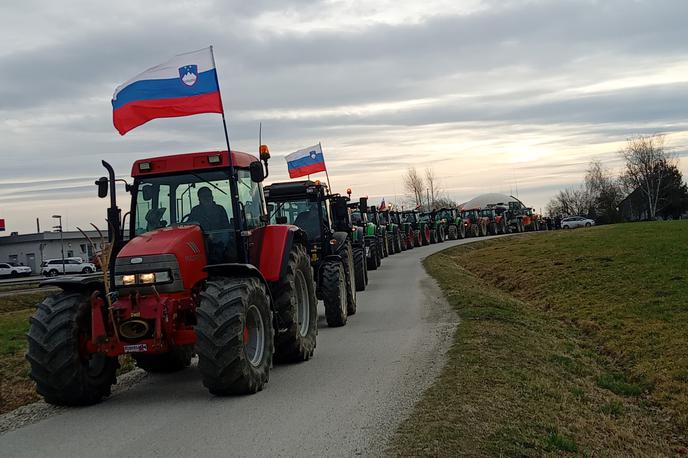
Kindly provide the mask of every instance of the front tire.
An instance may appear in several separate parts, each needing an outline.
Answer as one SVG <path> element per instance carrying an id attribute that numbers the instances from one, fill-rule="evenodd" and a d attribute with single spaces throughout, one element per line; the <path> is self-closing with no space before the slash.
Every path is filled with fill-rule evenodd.
<path id="1" fill-rule="evenodd" d="M 89 405 L 97 403 L 110 394 L 112 385 L 116 380 L 116 371 L 119 366 L 117 358 L 111 358 L 101 354 L 88 354 L 85 349 L 85 342 L 90 339 L 91 309 L 89 297 L 85 294 L 64 292 L 57 295 L 48 297 L 39 304 L 35 313 L 30 320 L 30 326 L 28 334 L 28 351 L 26 356 L 31 366 L 30 376 L 36 382 L 37 390 L 49 404 L 70 406 Z"/>
<path id="2" fill-rule="evenodd" d="M 321 288 L 328 326 L 333 327 L 345 326 L 348 317 L 347 310 L 346 276 L 342 262 L 330 261 L 323 264 L 321 273 L 322 277 Z"/>
<path id="3" fill-rule="evenodd" d="M 304 246 L 299 244 L 294 246 L 290 253 L 285 275 L 281 277 L 279 281 L 271 285 L 271 289 L 275 302 L 275 310 L 278 315 L 279 330 L 275 335 L 275 359 L 280 362 L 298 362 L 310 360 L 316 347 L 317 325 L 317 300 L 315 293 L 312 268 Z"/>
<path id="4" fill-rule="evenodd" d="M 207 281 L 206 289 L 202 292 L 197 314 L 198 318 L 196 352 L 199 356 L 198 366 L 204 385 L 214 395 L 252 394 L 262 390 L 264 385 L 268 382 L 274 348 L 272 317 L 268 295 L 263 284 L 257 279 L 253 277 L 220 278 Z"/>
<path id="5" fill-rule="evenodd" d="M 355 269 L 351 245 L 347 242 L 345 248 L 343 248 L 344 252 L 344 267 L 346 278 L 347 306 L 347 315 L 354 315 L 356 312 L 356 281 L 354 269 Z"/>

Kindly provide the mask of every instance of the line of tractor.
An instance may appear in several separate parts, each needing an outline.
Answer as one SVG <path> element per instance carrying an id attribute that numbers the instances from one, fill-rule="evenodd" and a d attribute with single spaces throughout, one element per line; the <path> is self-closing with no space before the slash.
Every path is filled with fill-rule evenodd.
<path id="1" fill-rule="evenodd" d="M 369 271 L 381 268 L 384 258 L 420 246 L 463 238 L 538 227 L 537 219 L 498 208 L 475 210 L 439 209 L 431 212 L 399 211 L 368 206 L 367 197 L 352 201 L 350 189 L 345 195 L 334 193 L 318 181 L 290 181 L 261 186 L 268 173 L 269 149 L 262 144 L 259 157 L 235 151 L 211 151 L 141 159 L 132 164 L 131 182 L 117 178 L 112 167 L 103 160 L 108 175 L 96 180 L 99 197 L 111 199 L 107 213 L 108 239 L 92 242 L 104 272 L 46 279 L 41 285 L 60 289 L 39 304 L 29 326 L 27 357 L 37 389 L 47 402 L 59 405 L 86 405 L 96 403 L 109 395 L 123 355 L 130 355 L 139 367 L 150 372 L 176 372 L 189 366 L 194 355 L 198 355 L 198 369 L 203 385 L 214 395 L 252 394 L 265 388 L 273 362 L 292 363 L 310 360 L 317 346 L 318 299 L 323 301 L 328 326 L 341 327 L 357 312 L 357 293 L 366 289 Z M 118 207 L 115 184 L 124 181 L 127 211 Z"/>

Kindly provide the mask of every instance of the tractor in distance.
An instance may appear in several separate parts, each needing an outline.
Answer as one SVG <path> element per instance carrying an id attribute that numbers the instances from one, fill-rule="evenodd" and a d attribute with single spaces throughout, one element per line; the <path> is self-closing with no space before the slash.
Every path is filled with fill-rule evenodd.
<path id="1" fill-rule="evenodd" d="M 397 213 L 392 211 L 388 208 L 387 208 L 379 212 L 381 223 L 386 227 L 388 239 L 391 254 L 399 253 L 406 249 L 404 241 L 401 232 Z"/>
<path id="2" fill-rule="evenodd" d="M 384 251 L 383 250 L 382 241 L 379 236 L 377 225 L 368 220 L 367 207 L 367 197 L 361 197 L 358 202 L 349 203 L 348 206 L 351 212 L 352 223 L 356 226 L 362 229 L 363 233 L 367 266 L 368 270 L 375 270 L 381 266 Z M 346 193 L 349 193 L 349 188 Z"/>
<path id="3" fill-rule="evenodd" d="M 419 220 L 424 223 L 428 224 L 430 230 L 430 234 L 429 243 L 432 244 L 439 243 L 443 242 L 446 238 L 445 226 L 436 217 L 436 213 L 433 209 L 432 211 L 419 213 Z"/>
<path id="4" fill-rule="evenodd" d="M 506 234 L 508 229 L 506 222 L 503 216 L 497 213 L 494 207 L 488 207 L 479 210 L 479 216 L 483 218 L 487 218 L 488 224 L 488 233 L 491 235 Z"/>
<path id="5" fill-rule="evenodd" d="M 487 219 L 479 215 L 479 209 L 461 209 L 461 216 L 464 222 L 465 230 L 467 236 L 475 237 L 487 235 Z"/>
<path id="6" fill-rule="evenodd" d="M 413 233 L 412 240 L 413 245 L 418 247 L 430 244 L 430 228 L 428 222 L 421 222 L 419 216 L 419 212 L 415 210 L 407 210 L 401 212 L 401 220 L 409 225 Z"/>
<path id="7" fill-rule="evenodd" d="M 373 223 L 376 228 L 376 234 L 382 248 L 383 257 L 387 257 L 395 252 L 392 246 L 392 240 L 389 233 L 386 220 L 381 217 L 378 207 L 373 205 L 368 207 L 367 215 L 368 221 Z"/>
<path id="8" fill-rule="evenodd" d="M 401 211 L 395 210 L 390 210 L 390 219 L 398 224 L 400 236 L 401 246 L 402 251 L 413 249 L 414 245 L 415 234 L 412 225 L 404 220 Z"/>
<path id="9" fill-rule="evenodd" d="M 460 212 L 453 208 L 442 208 L 435 211 L 435 217 L 441 224 L 445 225 L 446 229 L 445 231 L 449 240 L 454 240 L 466 238 L 466 231 L 465 226 L 460 216 Z"/>
<path id="10" fill-rule="evenodd" d="M 153 372 L 172 372 L 188 367 L 194 353 L 198 355 L 198 369 L 204 386 L 214 395 L 249 394 L 263 390 L 275 355 L 285 361 L 302 361 L 310 359 L 316 346 L 317 322 L 317 303 L 305 232 L 293 225 L 268 225 L 262 183 L 267 174 L 268 147 L 260 146 L 261 161 L 249 154 L 233 151 L 209 151 L 136 160 L 132 168 L 133 184 L 124 187 L 131 197 L 129 210 L 122 219 L 115 195 L 116 180 L 113 168 L 103 160 L 109 175 L 96 181 L 99 197 L 111 196 L 107 216 L 109 230 L 103 275 L 76 276 L 46 280 L 43 284 L 62 288 L 39 304 L 29 326 L 27 355 L 37 390 L 48 403 L 63 405 L 86 405 L 96 403 L 109 394 L 116 377 L 119 355 L 130 354 L 142 369 Z M 128 241 L 124 242 L 125 223 L 128 214 Z"/>
<path id="11" fill-rule="evenodd" d="M 348 316 L 356 313 L 356 292 L 360 282 L 365 288 L 365 278 L 358 275 L 361 265 L 365 270 L 365 261 L 362 247 L 354 249 L 350 237 L 353 229 L 347 207 L 348 198 L 329 193 L 327 186 L 317 181 L 306 180 L 274 183 L 264 188 L 271 223 L 280 224 L 294 224 L 307 234 L 307 246 L 316 286 L 316 296 L 324 302 L 327 324 L 332 327 L 346 325 Z"/>

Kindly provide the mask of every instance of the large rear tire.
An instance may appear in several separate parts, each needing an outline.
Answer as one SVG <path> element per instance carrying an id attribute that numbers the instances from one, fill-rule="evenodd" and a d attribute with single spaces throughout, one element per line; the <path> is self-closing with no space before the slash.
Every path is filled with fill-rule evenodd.
<path id="1" fill-rule="evenodd" d="M 170 373 L 179 371 L 189 367 L 194 353 L 192 345 L 176 346 L 167 353 L 159 354 L 144 354 L 146 353 L 133 354 L 133 357 L 136 362 L 137 366 L 146 371 L 152 373 Z"/>
<path id="2" fill-rule="evenodd" d="M 353 250 L 354 266 L 355 277 L 356 283 L 356 290 L 360 292 L 361 291 L 365 291 L 367 285 L 366 276 L 366 267 L 365 252 L 363 248 L 358 247 Z"/>
<path id="3" fill-rule="evenodd" d="M 498 227 L 496 223 L 497 222 L 491 222 L 489 226 L 489 231 L 490 235 L 496 235 L 500 232 L 498 232 Z"/>
<path id="4" fill-rule="evenodd" d="M 367 270 L 375 270 L 379 267 L 380 263 L 378 259 L 379 256 L 378 251 L 378 246 L 376 242 L 372 242 L 368 248 L 370 252 L 366 258 L 367 266 Z"/>
<path id="5" fill-rule="evenodd" d="M 264 285 L 255 277 L 241 277 L 229 278 L 219 277 L 208 281 L 205 290 L 201 294 L 200 304 L 197 310 L 198 323 L 196 327 L 197 338 L 196 351 L 199 357 L 198 367 L 204 384 L 213 395 L 252 394 L 262 390 L 268 381 L 274 349 L 274 336 L 272 313 L 267 292 Z"/>
<path id="6" fill-rule="evenodd" d="M 279 328 L 275 335 L 275 359 L 280 362 L 298 362 L 310 360 L 316 347 L 317 325 L 317 300 L 315 293 L 312 267 L 304 246 L 297 244 L 292 247 L 285 273 L 278 282 L 270 285 L 275 303 L 275 311 L 278 315 L 277 321 Z"/>
<path id="7" fill-rule="evenodd" d="M 112 385 L 116 380 L 116 371 L 119 366 L 117 358 L 110 358 L 102 354 L 88 354 L 85 349 L 85 343 L 90 339 L 91 319 L 91 309 L 89 297 L 85 294 L 65 292 L 45 298 L 37 307 L 35 314 L 31 317 L 28 338 L 28 351 L 26 356 L 31 366 L 30 377 L 36 382 L 37 390 L 49 404 L 72 406 L 95 404 L 110 394 Z"/>
<path id="8" fill-rule="evenodd" d="M 322 281 L 321 288 L 328 326 L 333 327 L 345 326 L 348 317 L 347 310 L 346 275 L 342 263 L 335 261 L 329 261 L 324 263 L 321 269 Z"/>
<path id="9" fill-rule="evenodd" d="M 458 229 L 456 225 L 450 225 L 448 229 L 448 236 L 449 240 L 454 240 L 458 239 Z"/>
<path id="10" fill-rule="evenodd" d="M 438 234 L 438 243 L 441 243 L 445 241 L 446 240 L 446 236 L 445 227 L 442 225 L 440 225 L 437 232 Z"/>

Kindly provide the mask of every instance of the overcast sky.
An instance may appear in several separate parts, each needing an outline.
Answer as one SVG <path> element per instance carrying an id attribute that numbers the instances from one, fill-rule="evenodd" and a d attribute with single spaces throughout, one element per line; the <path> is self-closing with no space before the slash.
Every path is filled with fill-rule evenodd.
<path id="1" fill-rule="evenodd" d="M 263 122 L 263 139 L 272 150 L 271 180 L 287 178 L 284 154 L 321 141 L 335 192 L 351 187 L 356 195 L 369 195 L 372 203 L 403 198 L 402 174 L 409 166 L 434 168 L 445 194 L 460 202 L 483 192 L 513 193 L 538 210 L 558 189 L 579 183 L 590 160 L 599 159 L 612 169 L 620 168 L 617 152 L 629 136 L 667 132 L 667 143 L 681 159 L 681 170 L 688 174 L 688 4 L 685 0 L 533 1 L 508 0 L 338 1 L 273 0 L 259 1 L 46 1 L 24 0 L 0 5 L 0 217 L 7 219 L 7 231 L 35 231 L 35 217 L 40 217 L 43 231 L 53 224 L 49 215 L 64 214 L 69 230 L 92 221 L 103 225 L 105 202 L 97 199 L 93 180 L 104 173 L 99 160 L 108 159 L 122 177 L 129 174 L 132 160 L 149 156 L 223 148 L 224 141 L 219 114 L 155 120 L 121 137 L 113 127 L 110 100 L 116 85 L 176 54 L 214 45 L 233 149 L 256 152 L 259 121 Z"/>

